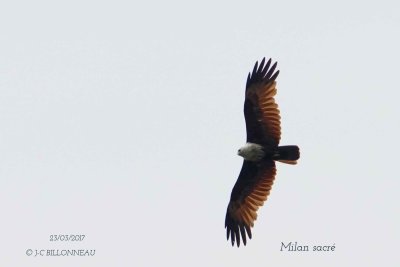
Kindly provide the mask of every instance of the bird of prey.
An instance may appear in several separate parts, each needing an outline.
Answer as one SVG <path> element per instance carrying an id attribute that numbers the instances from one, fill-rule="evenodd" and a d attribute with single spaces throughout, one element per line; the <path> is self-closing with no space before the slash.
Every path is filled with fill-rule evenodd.
<path id="1" fill-rule="evenodd" d="M 251 230 L 257 217 L 257 210 L 266 201 L 271 189 L 276 173 L 275 161 L 290 164 L 296 164 L 300 156 L 299 147 L 294 145 L 286 146 L 279 146 L 281 134 L 280 119 L 279 110 L 274 98 L 276 91 L 276 80 L 280 70 L 275 71 L 277 65 L 276 61 L 271 67 L 271 58 L 266 63 L 264 57 L 259 66 L 256 62 L 252 72 L 248 76 L 246 85 L 244 107 L 244 114 L 246 123 L 247 139 L 246 144 L 238 150 L 238 154 L 244 158 L 243 164 L 238 178 L 233 188 L 227 210 L 225 221 L 225 227 L 227 231 L 227 239 L 231 239 L 232 246 L 236 243 L 239 248 L 241 239 L 246 246 L 246 233 L 251 240 L 252 236 Z"/>

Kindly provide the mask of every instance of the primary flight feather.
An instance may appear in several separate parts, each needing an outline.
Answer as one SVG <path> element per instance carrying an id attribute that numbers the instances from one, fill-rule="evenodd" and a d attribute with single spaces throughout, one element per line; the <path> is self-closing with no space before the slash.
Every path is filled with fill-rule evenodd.
<path id="1" fill-rule="evenodd" d="M 266 201 L 271 189 L 276 173 L 275 161 L 291 164 L 296 164 L 300 155 L 298 146 L 279 146 L 281 133 L 280 122 L 280 113 L 274 98 L 276 91 L 276 79 L 279 74 L 279 70 L 275 71 L 277 63 L 274 63 L 271 67 L 271 58 L 266 63 L 264 57 L 259 66 L 257 61 L 252 72 L 248 75 L 245 92 L 244 113 L 246 123 L 247 139 L 246 144 L 238 150 L 238 154 L 244 158 L 243 164 L 238 178 L 233 188 L 227 210 L 225 222 L 225 227 L 227 231 L 227 239 L 231 239 L 232 246 L 236 243 L 239 248 L 242 239 L 245 246 L 247 237 L 252 238 L 251 228 L 257 218 L 257 210 Z"/>

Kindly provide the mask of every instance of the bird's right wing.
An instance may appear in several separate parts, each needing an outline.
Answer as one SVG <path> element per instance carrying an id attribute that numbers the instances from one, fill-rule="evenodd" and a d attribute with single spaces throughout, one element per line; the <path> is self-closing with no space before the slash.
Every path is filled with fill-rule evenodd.
<path id="1" fill-rule="evenodd" d="M 225 222 L 225 227 L 227 230 L 227 239 L 231 238 L 232 245 L 236 242 L 238 247 L 240 244 L 240 236 L 242 237 L 244 246 L 246 243 L 246 231 L 250 240 L 252 236 L 250 228 L 254 226 L 254 222 L 257 218 L 257 210 L 266 201 L 271 189 L 275 177 L 276 171 L 274 160 L 267 160 L 269 161 L 256 162 L 244 161 L 241 171 L 232 191 L 230 201 L 228 205 Z"/>

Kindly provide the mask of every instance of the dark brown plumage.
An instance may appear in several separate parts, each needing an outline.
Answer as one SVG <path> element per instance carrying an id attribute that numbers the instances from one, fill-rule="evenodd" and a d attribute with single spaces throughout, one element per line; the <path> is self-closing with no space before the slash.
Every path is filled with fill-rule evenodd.
<path id="1" fill-rule="evenodd" d="M 275 161 L 279 161 L 290 164 L 296 164 L 299 154 L 299 148 L 296 146 L 279 146 L 281 134 L 279 110 L 274 98 L 276 91 L 276 84 L 275 80 L 279 74 L 279 71 L 274 72 L 278 63 L 274 63 L 271 67 L 271 58 L 265 65 L 265 57 L 258 66 L 257 61 L 252 72 L 248 75 L 245 94 L 244 113 L 246 122 L 247 142 L 257 150 L 262 150 L 262 158 L 244 157 L 243 165 L 238 178 L 233 188 L 227 210 L 225 222 L 225 226 L 227 230 L 227 239 L 231 239 L 232 246 L 236 243 L 239 248 L 242 239 L 245 246 L 247 242 L 246 235 L 251 239 L 252 237 L 251 228 L 257 218 L 257 210 L 266 201 L 275 178 L 276 172 Z M 247 152 L 251 157 L 251 151 Z"/>

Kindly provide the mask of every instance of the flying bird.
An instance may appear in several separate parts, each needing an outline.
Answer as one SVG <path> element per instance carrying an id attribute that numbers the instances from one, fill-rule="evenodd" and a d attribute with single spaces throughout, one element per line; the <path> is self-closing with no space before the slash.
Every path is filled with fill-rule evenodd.
<path id="1" fill-rule="evenodd" d="M 246 232 L 249 239 L 252 238 L 251 228 L 257 218 L 257 210 L 267 199 L 274 181 L 276 173 L 275 161 L 290 164 L 296 164 L 300 156 L 299 147 L 294 145 L 284 146 L 279 146 L 281 134 L 280 119 L 279 110 L 274 98 L 276 91 L 276 80 L 280 70 L 276 71 L 277 61 L 271 67 L 271 58 L 265 63 L 264 57 L 259 66 L 256 62 L 252 72 L 248 76 L 246 84 L 244 107 L 244 114 L 246 123 L 247 139 L 246 144 L 238 150 L 238 154 L 244 158 L 243 164 L 238 178 L 233 188 L 227 210 L 225 221 L 225 227 L 227 231 L 227 239 L 231 239 L 232 246 L 236 243 L 239 248 L 241 239 L 246 246 Z"/>

